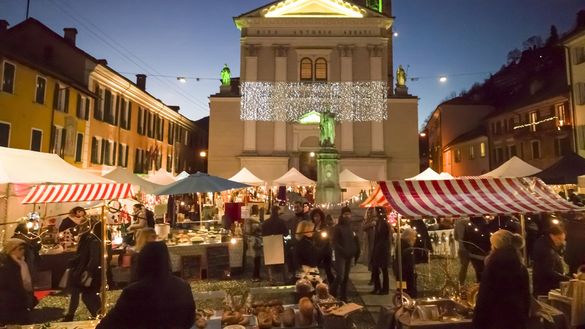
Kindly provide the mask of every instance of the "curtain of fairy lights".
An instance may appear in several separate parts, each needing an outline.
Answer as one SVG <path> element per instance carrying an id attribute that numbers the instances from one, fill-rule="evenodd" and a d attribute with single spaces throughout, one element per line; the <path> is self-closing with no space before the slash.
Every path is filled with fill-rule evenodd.
<path id="1" fill-rule="evenodd" d="M 314 110 L 320 113 L 328 111 L 335 114 L 336 121 L 380 121 L 386 119 L 387 115 L 386 103 L 387 99 L 387 84 L 383 81 L 368 81 L 364 82 L 336 82 L 314 83 L 292 82 L 241 82 L 241 120 L 271 121 L 296 121 L 303 115 Z"/>

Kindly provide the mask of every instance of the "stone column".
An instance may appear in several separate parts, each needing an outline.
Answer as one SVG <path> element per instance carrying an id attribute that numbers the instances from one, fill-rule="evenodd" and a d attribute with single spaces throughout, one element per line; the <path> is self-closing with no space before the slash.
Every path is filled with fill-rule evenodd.
<path id="1" fill-rule="evenodd" d="M 341 63 L 340 72 L 341 73 L 340 78 L 341 82 L 351 82 L 353 79 L 353 46 L 342 45 L 344 46 L 338 46 L 340 57 L 340 65 Z M 342 121 L 341 126 L 340 143 L 335 142 L 335 144 L 339 146 L 340 151 L 346 153 L 350 153 L 354 151 L 353 134 L 353 121 Z"/>
<path id="2" fill-rule="evenodd" d="M 283 82 L 283 83 L 287 81 L 287 70 L 288 50 L 288 46 L 282 45 L 274 45 L 275 59 L 275 82 Z M 286 152 L 286 123 L 283 121 L 274 121 L 274 152 L 281 153 Z"/>
<path id="3" fill-rule="evenodd" d="M 371 81 L 383 81 L 382 74 L 382 58 L 383 50 L 381 46 L 375 45 L 369 45 L 368 48 L 370 55 L 370 77 Z M 379 121 L 371 121 L 371 153 L 384 153 L 384 139 L 383 122 Z"/>
<path id="4" fill-rule="evenodd" d="M 245 45 L 244 49 L 246 53 L 245 60 L 245 69 L 244 76 L 246 82 L 252 82 L 257 81 L 258 68 L 257 45 Z M 251 153 L 256 153 L 256 120 L 244 120 L 244 137 L 243 148 L 244 152 Z"/>

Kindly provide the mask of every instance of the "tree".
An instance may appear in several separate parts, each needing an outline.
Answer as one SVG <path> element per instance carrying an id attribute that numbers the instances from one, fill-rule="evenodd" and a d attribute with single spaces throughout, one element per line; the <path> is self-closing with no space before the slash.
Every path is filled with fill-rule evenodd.
<path id="1" fill-rule="evenodd" d="M 550 29 L 550 33 L 549 36 L 546 41 L 546 45 L 549 46 L 557 44 L 559 40 L 559 37 L 557 29 L 555 25 L 551 25 Z"/>
<path id="2" fill-rule="evenodd" d="M 529 37 L 526 41 L 523 42 L 523 50 L 531 50 L 536 49 L 542 47 L 543 41 L 542 43 L 542 38 L 539 36 L 531 36 L 533 37 Z"/>
<path id="3" fill-rule="evenodd" d="M 518 48 L 516 48 L 507 53 L 507 64 L 517 63 L 520 60 L 522 53 Z"/>

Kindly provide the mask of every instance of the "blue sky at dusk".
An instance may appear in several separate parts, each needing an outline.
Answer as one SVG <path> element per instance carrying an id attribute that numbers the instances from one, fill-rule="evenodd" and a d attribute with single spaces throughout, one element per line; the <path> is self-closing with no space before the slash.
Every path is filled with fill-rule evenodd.
<path id="1" fill-rule="evenodd" d="M 239 76 L 239 32 L 233 24 L 233 17 L 266 4 L 272 0 L 226 0 L 222 1 L 184 0 L 31 0 L 30 14 L 61 35 L 64 27 L 78 28 L 77 45 L 97 58 L 106 58 L 111 67 L 134 81 L 137 73 L 148 73 L 147 90 L 167 104 L 180 106 L 182 115 L 195 120 L 208 115 L 208 96 L 219 90 L 219 72 L 225 62 L 231 67 L 234 76 Z M 394 63 L 408 67 L 408 78 L 415 77 L 420 79 L 407 82 L 410 93 L 419 97 L 419 123 L 423 121 L 434 108 L 451 94 L 469 88 L 475 81 L 482 81 L 501 67 L 506 61 L 506 54 L 514 48 L 522 49 L 522 42 L 534 34 L 546 39 L 551 24 L 555 24 L 561 34 L 574 25 L 577 11 L 585 8 L 584 0 L 393 0 L 393 13 L 396 18 L 394 30 L 399 33 L 394 45 Z M 6 19 L 13 26 L 25 19 L 26 0 L 0 0 L 0 19 Z M 189 80 L 183 85 L 176 80 L 176 76 L 186 76 Z M 447 83 L 438 83 L 438 77 L 444 75 L 448 77 Z"/>

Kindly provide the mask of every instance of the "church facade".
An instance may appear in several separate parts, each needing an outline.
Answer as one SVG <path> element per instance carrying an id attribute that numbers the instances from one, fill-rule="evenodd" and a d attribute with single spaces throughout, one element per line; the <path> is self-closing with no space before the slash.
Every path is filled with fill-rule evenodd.
<path id="1" fill-rule="evenodd" d="M 287 107 L 283 116 L 264 116 L 272 111 L 271 107 L 283 107 L 274 96 L 270 102 L 263 102 L 262 96 L 268 93 L 272 95 L 287 94 L 282 100 L 286 102 L 306 86 L 320 86 L 336 92 L 334 102 L 345 99 L 345 115 L 336 117 L 333 143 L 340 155 L 339 170 L 348 169 L 364 178 L 372 180 L 399 179 L 416 175 L 419 167 L 418 146 L 418 98 L 407 94 L 405 86 L 394 91 L 393 81 L 391 4 L 385 1 L 303 0 L 285 0 L 275 2 L 236 17 L 234 21 L 241 34 L 240 78 L 231 80 L 231 86 L 222 86 L 220 92 L 210 97 L 208 173 L 229 178 L 244 166 L 265 181 L 273 181 L 294 166 L 309 178 L 316 179 L 316 154 L 320 147 L 320 124 L 321 116 L 319 90 L 314 88 L 311 95 L 296 105 Z M 374 98 L 374 88 L 385 87 L 381 115 L 369 116 L 368 106 L 381 105 L 367 102 Z M 361 117 L 356 115 L 351 104 L 361 103 Z M 361 100 L 350 99 L 355 87 Z M 251 108 L 255 116 L 246 115 Z"/>

